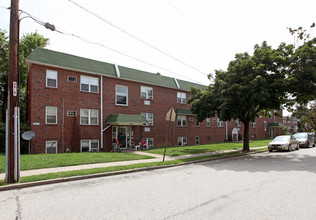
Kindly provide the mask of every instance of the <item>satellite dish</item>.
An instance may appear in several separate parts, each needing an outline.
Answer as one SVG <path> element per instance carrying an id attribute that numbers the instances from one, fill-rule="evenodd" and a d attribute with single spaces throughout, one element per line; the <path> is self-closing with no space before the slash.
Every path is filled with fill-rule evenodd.
<path id="1" fill-rule="evenodd" d="M 25 140 L 30 140 L 35 137 L 35 132 L 31 131 L 27 131 L 22 134 L 22 138 Z"/>

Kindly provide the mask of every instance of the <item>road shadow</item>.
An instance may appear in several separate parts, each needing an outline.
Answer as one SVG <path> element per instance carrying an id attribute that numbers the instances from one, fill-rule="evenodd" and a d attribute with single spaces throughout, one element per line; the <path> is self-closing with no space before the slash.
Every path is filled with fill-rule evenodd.
<path id="1" fill-rule="evenodd" d="M 239 157 L 231 158 L 227 160 L 221 160 L 209 162 L 201 163 L 201 165 L 214 169 L 219 170 L 230 170 L 240 172 L 246 171 L 249 172 L 260 172 L 283 171 L 305 171 L 309 172 L 316 173 L 316 148 L 302 148 L 298 151 L 288 152 L 276 151 L 278 152 L 269 152 L 253 154 L 245 156 Z"/>

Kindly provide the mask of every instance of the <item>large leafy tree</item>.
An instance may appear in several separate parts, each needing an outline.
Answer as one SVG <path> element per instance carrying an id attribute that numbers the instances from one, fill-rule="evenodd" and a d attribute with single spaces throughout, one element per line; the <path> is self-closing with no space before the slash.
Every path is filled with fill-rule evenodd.
<path id="1" fill-rule="evenodd" d="M 26 34 L 20 39 L 19 50 L 20 79 L 20 107 L 22 115 L 21 116 L 21 121 L 24 122 L 26 121 L 26 107 L 27 82 L 29 67 L 24 64 L 25 58 L 37 47 L 44 47 L 49 43 L 49 39 L 44 37 L 36 32 L 34 33 Z M 1 121 L 5 123 L 5 110 L 7 106 L 7 93 L 8 73 L 9 51 L 9 39 L 7 35 L 6 31 L 0 29 L 0 65 L 1 63 L 0 72 L 0 97 L 2 101 L 1 110 L 2 115 L 1 116 Z"/>
<path id="2" fill-rule="evenodd" d="M 299 118 L 299 130 L 302 131 L 311 131 L 316 129 L 316 102 L 311 102 L 313 103 L 310 103 L 309 107 L 306 105 L 300 105 L 296 107 L 292 114 L 293 116 L 297 117 L 298 120 Z"/>
<path id="3" fill-rule="evenodd" d="M 254 47 L 253 55 L 249 55 L 248 53 L 236 54 L 235 59 L 229 63 L 227 70 L 215 70 L 215 74 L 214 83 L 210 84 L 205 91 L 194 88 L 191 89 L 192 97 L 189 101 L 192 105 L 192 112 L 197 114 L 197 119 L 201 121 L 208 117 L 213 117 L 217 115 L 221 120 L 227 121 L 233 119 L 239 119 L 244 125 L 244 140 L 243 151 L 249 151 L 249 124 L 261 115 L 273 110 L 279 110 L 282 104 L 286 104 L 290 105 L 296 102 L 301 103 L 305 103 L 316 98 L 316 48 L 315 50 L 316 38 L 305 42 L 297 48 L 293 45 L 287 45 L 283 43 L 276 49 L 273 49 L 265 42 Z"/>

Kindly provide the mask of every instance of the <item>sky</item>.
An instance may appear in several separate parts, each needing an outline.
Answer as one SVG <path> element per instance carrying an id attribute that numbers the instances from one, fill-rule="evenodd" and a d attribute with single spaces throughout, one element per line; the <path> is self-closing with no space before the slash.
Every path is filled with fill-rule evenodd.
<path id="1" fill-rule="evenodd" d="M 20 0 L 19 8 L 42 22 L 48 22 L 54 25 L 59 32 L 49 30 L 29 18 L 22 19 L 20 26 L 20 37 L 28 33 L 37 32 L 50 40 L 48 49 L 71 54 L 150 72 L 207 85 L 211 82 L 207 78 L 208 73 L 214 74 L 214 70 L 219 69 L 226 70 L 229 62 L 233 60 L 236 53 L 248 52 L 252 54 L 254 45 L 267 41 L 274 49 L 282 42 L 293 43 L 294 39 L 288 31 L 288 27 L 296 28 L 302 26 L 308 30 L 310 25 L 316 21 L 316 0 L 302 0 L 298 1 L 288 0 L 267 0 L 263 1 L 253 0 L 223 0 L 219 1 L 207 0 L 107 0 Z M 11 4 L 9 0 L 0 0 L 0 28 L 9 31 L 10 10 L 6 9 Z M 316 31 L 311 29 L 310 35 L 316 37 Z M 25 17 L 26 13 L 22 13 L 20 17 Z"/>

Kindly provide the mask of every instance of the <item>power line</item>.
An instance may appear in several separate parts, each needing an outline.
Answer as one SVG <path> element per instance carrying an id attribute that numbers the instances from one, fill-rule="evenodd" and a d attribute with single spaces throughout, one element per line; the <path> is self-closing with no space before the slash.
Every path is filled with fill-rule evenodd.
<path id="1" fill-rule="evenodd" d="M 26 18 L 30 18 L 39 24 L 50 30 L 55 31 L 61 34 L 66 35 L 77 38 L 87 43 L 100 46 L 107 49 L 119 54 L 127 57 L 131 59 L 137 60 L 137 61 L 156 68 L 160 69 L 173 74 L 187 79 L 191 81 L 196 83 L 200 84 L 202 83 L 195 80 L 185 76 L 178 74 L 177 74 L 173 71 L 171 71 L 165 68 L 159 66 L 140 59 L 136 57 L 130 55 L 120 51 L 107 46 L 103 44 L 85 39 L 78 35 L 70 33 L 65 33 L 67 32 L 59 28 L 58 30 L 54 25 L 50 24 L 47 22 L 43 22 L 42 20 L 31 14 L 22 10 L 20 10 L 21 13 L 25 13 L 27 16 L 20 19 L 20 20 Z"/>
<path id="2" fill-rule="evenodd" d="M 209 75 L 200 70 L 173 56 L 154 46 L 136 36 L 132 34 L 115 24 L 105 19 L 99 15 L 84 7 L 72 0 L 67 0 L 70 2 L 80 8 L 92 15 L 96 17 L 102 21 L 112 26 L 129 36 L 135 39 L 149 47 L 159 52 L 186 66 L 196 71 L 205 75 Z"/>
<path id="3" fill-rule="evenodd" d="M 222 40 L 217 37 L 213 34 L 207 29 L 201 25 L 189 16 L 186 14 L 181 10 L 167 0 L 164 1 L 177 11 L 181 14 L 187 19 L 198 27 L 205 32 L 214 39 L 215 39 L 220 42 L 224 45 L 229 49 L 234 52 L 236 51 L 232 48 L 232 47 Z"/>

